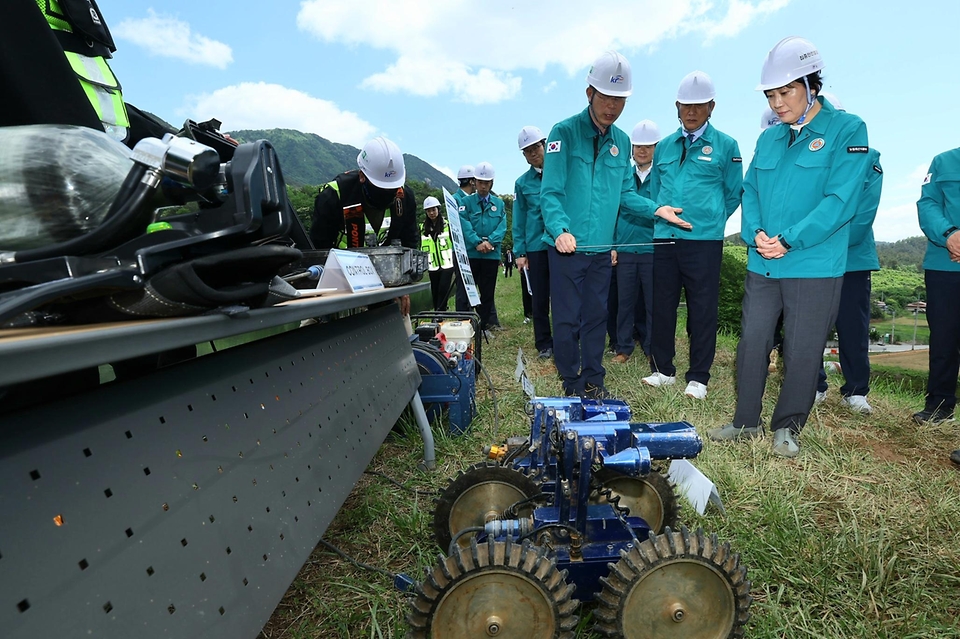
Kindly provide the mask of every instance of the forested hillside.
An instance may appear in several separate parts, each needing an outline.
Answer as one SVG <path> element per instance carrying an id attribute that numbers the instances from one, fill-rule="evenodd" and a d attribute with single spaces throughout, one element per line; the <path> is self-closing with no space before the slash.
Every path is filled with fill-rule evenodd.
<path id="1" fill-rule="evenodd" d="M 314 134 L 287 129 L 271 129 L 267 130 L 242 130 L 230 132 L 231 137 L 245 142 L 260 139 L 268 139 L 277 151 L 285 180 L 289 186 L 317 185 L 325 183 L 343 171 L 355 169 L 359 149 L 351 146 L 332 142 Z M 404 153 L 404 161 L 408 180 L 416 180 L 438 188 L 445 187 L 452 192 L 457 188 L 455 181 L 416 156 Z"/>

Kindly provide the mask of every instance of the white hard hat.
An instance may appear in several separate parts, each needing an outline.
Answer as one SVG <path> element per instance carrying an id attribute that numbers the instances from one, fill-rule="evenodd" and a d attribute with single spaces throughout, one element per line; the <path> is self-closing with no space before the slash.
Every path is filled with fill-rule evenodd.
<path id="1" fill-rule="evenodd" d="M 763 64 L 760 83 L 755 90 L 764 91 L 781 87 L 817 71 L 824 67 L 823 61 L 816 47 L 808 40 L 795 36 L 790 36 L 782 40 L 770 50 Z"/>
<path id="2" fill-rule="evenodd" d="M 372 184 L 380 188 L 387 189 L 399 188 L 404 185 L 405 177 L 405 167 L 402 153 L 397 145 L 384 137 L 378 137 L 366 143 L 357 158 L 358 167 Z"/>
<path id="3" fill-rule="evenodd" d="M 518 145 L 520 150 L 537 143 L 546 139 L 546 137 L 538 127 L 534 126 L 524 126 L 518 136 Z"/>
<path id="4" fill-rule="evenodd" d="M 761 131 L 768 129 L 781 123 L 781 122 L 778 116 L 771 108 L 767 107 L 762 114 L 760 123 Z"/>
<path id="5" fill-rule="evenodd" d="M 632 74 L 630 65 L 626 58 L 616 51 L 607 51 L 597 58 L 591 67 L 586 78 L 587 84 L 606 96 L 625 97 L 632 95 Z"/>
<path id="6" fill-rule="evenodd" d="M 440 207 L 440 202 L 435 196 L 429 196 L 424 199 L 423 205 L 423 209 L 425 210 L 436 207 Z"/>
<path id="7" fill-rule="evenodd" d="M 477 180 L 490 181 L 494 180 L 495 172 L 493 165 L 488 162 L 481 162 L 476 166 L 475 177 Z"/>
<path id="8" fill-rule="evenodd" d="M 471 165 L 464 165 L 459 168 L 458 174 L 458 180 L 474 178 L 475 176 L 475 168 Z"/>
<path id="9" fill-rule="evenodd" d="M 631 135 L 631 145 L 650 145 L 657 144 L 661 138 L 659 130 L 656 124 L 650 120 L 641 120 L 634 128 Z"/>
<path id="10" fill-rule="evenodd" d="M 716 93 L 712 79 L 705 73 L 701 71 L 694 71 L 683 78 L 679 86 L 677 96 L 677 101 L 681 104 L 703 104 L 714 100 Z"/>
<path id="11" fill-rule="evenodd" d="M 819 95 L 825 98 L 836 110 L 841 111 L 846 111 L 841 101 L 834 94 L 827 92 L 820 92 Z"/>

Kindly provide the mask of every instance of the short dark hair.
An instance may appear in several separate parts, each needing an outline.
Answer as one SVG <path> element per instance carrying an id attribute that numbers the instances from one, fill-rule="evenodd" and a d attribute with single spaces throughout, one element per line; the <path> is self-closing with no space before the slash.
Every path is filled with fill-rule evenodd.
<path id="1" fill-rule="evenodd" d="M 468 184 L 472 181 L 476 179 L 472 177 L 468 178 L 463 178 L 459 179 L 459 186 L 464 186 Z"/>

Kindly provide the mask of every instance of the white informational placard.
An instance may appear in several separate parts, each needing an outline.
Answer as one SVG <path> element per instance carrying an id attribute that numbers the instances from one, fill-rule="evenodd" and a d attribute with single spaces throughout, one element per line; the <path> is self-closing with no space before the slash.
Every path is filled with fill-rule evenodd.
<path id="1" fill-rule="evenodd" d="M 517 366 L 514 373 L 516 379 L 521 385 L 522 389 L 531 401 L 535 398 L 535 389 L 533 384 L 526 373 L 522 348 L 518 348 L 517 362 Z"/>
<path id="2" fill-rule="evenodd" d="M 450 229 L 450 235 L 453 243 L 454 251 L 469 301 L 470 305 L 474 307 L 479 306 L 480 298 L 471 269 L 462 230 L 457 202 L 444 187 L 443 192 Z"/>
<path id="3" fill-rule="evenodd" d="M 524 392 L 531 401 L 535 398 L 535 389 L 533 383 L 529 378 L 524 372 L 521 382 Z"/>
<path id="4" fill-rule="evenodd" d="M 330 249 L 321 278 L 317 285 L 317 289 L 333 289 L 337 291 L 355 293 L 383 289 L 384 286 L 368 255 L 340 249 Z"/>
<path id="5" fill-rule="evenodd" d="M 522 348 L 518 348 L 517 361 L 517 365 L 514 374 L 515 380 L 519 382 L 521 378 L 525 373 L 525 368 L 523 355 Z"/>
<path id="6" fill-rule="evenodd" d="M 687 460 L 672 460 L 667 476 L 669 480 L 675 484 L 679 490 L 700 515 L 704 514 L 708 502 L 712 502 L 717 506 L 721 513 L 726 515 L 715 484 Z"/>

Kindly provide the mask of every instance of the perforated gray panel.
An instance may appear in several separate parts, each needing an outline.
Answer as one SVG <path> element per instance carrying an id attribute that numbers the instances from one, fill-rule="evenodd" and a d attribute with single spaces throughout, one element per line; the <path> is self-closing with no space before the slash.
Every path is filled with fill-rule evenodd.
<path id="1" fill-rule="evenodd" d="M 392 305 L 330 324 L 312 326 L 195 360 L 131 382 L 102 387 L 96 392 L 0 418 L 0 634 L 4 637 L 255 637 L 419 385 L 419 374 L 396 307 Z"/>

